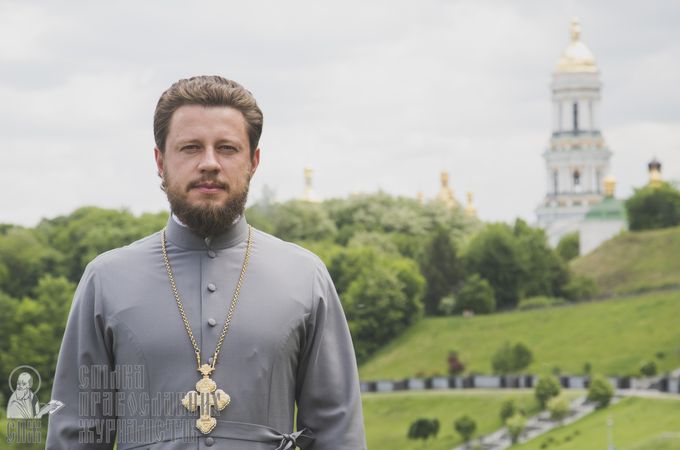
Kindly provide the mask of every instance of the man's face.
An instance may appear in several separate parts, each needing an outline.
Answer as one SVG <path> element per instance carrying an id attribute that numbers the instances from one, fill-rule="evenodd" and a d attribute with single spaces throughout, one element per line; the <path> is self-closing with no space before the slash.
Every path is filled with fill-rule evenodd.
<path id="1" fill-rule="evenodd" d="M 26 376 L 19 376 L 17 380 L 16 389 L 16 390 L 20 391 L 24 391 L 30 388 L 31 382 L 31 381 L 30 377 Z"/>
<path id="2" fill-rule="evenodd" d="M 206 107 L 198 105 L 185 105 L 176 110 L 171 119 L 164 154 L 156 147 L 155 156 L 158 170 L 162 178 L 172 210 L 180 220 L 196 232 L 204 236 L 217 234 L 226 230 L 243 211 L 247 197 L 249 182 L 259 163 L 259 148 L 250 159 L 249 142 L 245 119 L 240 111 L 229 107 Z"/>

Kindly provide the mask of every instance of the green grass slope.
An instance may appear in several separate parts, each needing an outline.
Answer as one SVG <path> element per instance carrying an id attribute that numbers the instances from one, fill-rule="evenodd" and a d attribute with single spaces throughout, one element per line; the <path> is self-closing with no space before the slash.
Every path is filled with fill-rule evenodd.
<path id="1" fill-rule="evenodd" d="M 626 232 L 604 243 L 593 252 L 572 261 L 571 266 L 575 273 L 594 278 L 598 285 L 602 296 L 613 296 L 622 294 L 635 293 L 670 287 L 680 287 L 680 227 L 638 232 Z"/>
<path id="2" fill-rule="evenodd" d="M 615 375 L 637 374 L 642 360 L 655 360 L 661 372 L 680 367 L 680 292 L 664 292 L 640 296 L 577 304 L 562 307 L 465 318 L 461 317 L 429 318 L 421 320 L 359 368 L 362 380 L 399 379 L 417 375 L 446 374 L 448 351 L 456 349 L 468 372 L 491 373 L 492 354 L 508 339 L 511 343 L 521 341 L 528 345 L 534 355 L 534 363 L 527 369 L 527 373 L 549 373 L 556 365 L 565 373 L 577 374 L 582 372 L 584 363 L 591 362 L 593 372 Z M 660 351 L 662 358 L 656 356 Z"/>
<path id="3" fill-rule="evenodd" d="M 414 450 L 423 448 L 422 441 L 407 440 L 407 434 L 410 424 L 419 418 L 439 419 L 440 423 L 440 430 L 437 438 L 428 442 L 427 450 L 449 450 L 463 442 L 453 428 L 453 422 L 465 413 L 478 423 L 475 436 L 492 432 L 502 426 L 499 413 L 502 402 L 508 399 L 514 399 L 516 404 L 532 414 L 536 413 L 538 407 L 531 391 L 481 391 L 451 391 L 412 393 L 405 392 L 395 393 L 367 394 L 362 396 L 367 437 L 368 448 L 372 450 Z"/>
<path id="4" fill-rule="evenodd" d="M 594 413 L 570 425 L 559 428 L 519 446 L 512 448 L 518 450 L 596 450 L 607 449 L 607 422 L 611 417 L 614 447 L 619 450 L 680 450 L 680 437 L 676 437 L 680 430 L 680 400 L 670 399 L 657 399 L 627 398 L 617 404 Z"/>

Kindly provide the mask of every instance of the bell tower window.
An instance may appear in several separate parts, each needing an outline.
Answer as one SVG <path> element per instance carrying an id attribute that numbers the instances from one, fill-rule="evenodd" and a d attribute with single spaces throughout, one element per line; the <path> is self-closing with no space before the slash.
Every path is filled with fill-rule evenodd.
<path id="1" fill-rule="evenodd" d="M 575 133 L 579 133 L 578 114 L 578 103 L 574 101 L 573 106 L 573 129 Z"/>

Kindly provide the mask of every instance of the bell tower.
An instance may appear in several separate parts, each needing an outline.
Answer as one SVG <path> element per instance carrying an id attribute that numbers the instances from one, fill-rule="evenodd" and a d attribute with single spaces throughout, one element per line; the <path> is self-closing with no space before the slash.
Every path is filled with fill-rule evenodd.
<path id="1" fill-rule="evenodd" d="M 555 245 L 564 234 L 577 230 L 580 223 L 591 206 L 601 202 L 604 197 L 604 181 L 609 172 L 609 162 L 611 154 L 601 134 L 599 117 L 601 84 L 599 71 L 593 54 L 581 40 L 581 26 L 578 20 L 573 18 L 570 29 L 570 42 L 558 61 L 553 74 L 551 86 L 552 94 L 552 132 L 548 146 L 543 154 L 546 164 L 546 195 L 536 211 L 538 224 L 545 229 L 551 244 Z"/>

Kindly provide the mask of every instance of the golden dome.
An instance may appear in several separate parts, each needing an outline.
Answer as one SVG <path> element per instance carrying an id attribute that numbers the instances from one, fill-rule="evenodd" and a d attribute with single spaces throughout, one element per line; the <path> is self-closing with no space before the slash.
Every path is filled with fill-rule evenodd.
<path id="1" fill-rule="evenodd" d="M 472 192 L 467 192 L 466 199 L 467 197 L 467 202 L 466 206 L 464 210 L 465 214 L 470 217 L 476 217 L 476 213 L 477 213 L 476 209 L 473 204 L 473 196 Z"/>
<path id="2" fill-rule="evenodd" d="M 440 184 L 441 182 L 440 190 L 437 196 L 437 200 L 441 202 L 451 209 L 458 208 L 459 206 L 452 189 L 448 186 L 449 180 L 449 173 L 443 170 L 440 174 Z"/>
<path id="3" fill-rule="evenodd" d="M 614 197 L 615 190 L 616 184 L 616 179 L 612 175 L 608 175 L 604 180 L 604 185 L 605 197 Z"/>
<path id="4" fill-rule="evenodd" d="M 570 73 L 577 72 L 588 72 L 593 73 L 598 71 L 594 55 L 588 47 L 580 40 L 581 26 L 578 18 L 572 19 L 570 30 L 571 38 L 570 43 L 563 53 L 556 66 L 556 72 L 566 72 Z"/>

